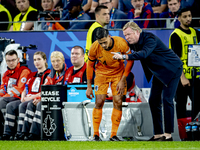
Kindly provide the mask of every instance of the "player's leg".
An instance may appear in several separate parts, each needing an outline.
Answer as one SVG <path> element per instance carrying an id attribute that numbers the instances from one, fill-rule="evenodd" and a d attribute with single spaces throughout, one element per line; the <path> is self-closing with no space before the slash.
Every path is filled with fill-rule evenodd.
<path id="1" fill-rule="evenodd" d="M 117 131 L 121 120 L 122 114 L 122 106 L 123 96 L 126 95 L 127 88 L 125 85 L 125 88 L 124 95 L 117 95 L 117 91 L 116 89 L 117 85 L 119 82 L 121 78 L 122 77 L 115 77 L 112 79 L 111 90 L 112 88 L 113 98 L 113 109 L 111 117 L 112 122 L 112 126 L 110 140 L 113 141 L 120 141 L 118 137 L 117 139 Z"/>
<path id="2" fill-rule="evenodd" d="M 94 136 L 94 138 L 96 134 L 99 138 L 99 128 L 102 117 L 102 110 L 103 106 L 106 96 L 106 94 L 103 95 L 96 95 L 95 107 L 93 109 L 93 115 L 92 113 L 93 117 L 93 122 Z"/>
<path id="3" fill-rule="evenodd" d="M 102 110 L 104 103 L 104 102 L 106 98 L 107 91 L 109 84 L 109 82 L 107 82 L 105 76 L 104 78 L 102 77 L 96 76 L 95 79 L 95 98 L 96 96 L 95 103 L 95 107 L 94 107 L 92 115 L 93 115 L 93 123 L 94 135 L 93 133 L 94 139 L 95 141 L 99 141 L 100 140 L 99 135 L 99 128 L 102 117 Z"/>
<path id="4" fill-rule="evenodd" d="M 113 96 L 113 109 L 111 117 L 112 125 L 110 139 L 112 141 L 119 141 L 119 139 L 117 137 L 117 133 L 119 125 L 121 120 L 122 114 L 122 103 L 123 95 L 117 95 Z"/>

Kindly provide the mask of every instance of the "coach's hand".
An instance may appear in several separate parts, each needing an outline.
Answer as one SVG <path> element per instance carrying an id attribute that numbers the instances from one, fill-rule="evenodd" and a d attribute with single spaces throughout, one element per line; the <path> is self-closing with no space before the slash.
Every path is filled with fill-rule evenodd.
<path id="1" fill-rule="evenodd" d="M 117 52 L 112 52 L 110 53 L 114 54 L 113 59 L 118 59 L 116 60 L 120 59 L 118 60 L 123 59 L 121 54 Z"/>
<path id="2" fill-rule="evenodd" d="M 87 98 L 91 99 L 94 98 L 92 87 L 87 87 L 86 94 Z"/>

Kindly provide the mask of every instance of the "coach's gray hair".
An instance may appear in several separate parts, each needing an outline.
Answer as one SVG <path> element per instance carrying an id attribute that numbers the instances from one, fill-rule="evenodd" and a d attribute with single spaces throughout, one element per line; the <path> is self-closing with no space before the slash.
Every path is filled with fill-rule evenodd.
<path id="1" fill-rule="evenodd" d="M 127 29 L 129 26 L 132 30 L 136 31 L 139 31 L 140 34 L 142 31 L 142 29 L 134 22 L 129 22 L 125 24 L 123 28 L 123 31 Z"/>

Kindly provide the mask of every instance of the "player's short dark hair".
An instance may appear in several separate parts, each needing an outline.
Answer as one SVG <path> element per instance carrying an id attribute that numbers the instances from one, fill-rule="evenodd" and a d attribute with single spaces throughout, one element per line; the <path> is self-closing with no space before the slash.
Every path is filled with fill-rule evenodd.
<path id="1" fill-rule="evenodd" d="M 108 7 L 103 5 L 100 5 L 96 7 L 95 10 L 95 14 L 99 13 L 102 9 L 108 9 Z"/>
<path id="2" fill-rule="evenodd" d="M 109 34 L 108 30 L 103 28 L 97 28 L 96 33 L 96 37 L 97 41 L 99 39 L 101 39 L 108 36 Z"/>
<path id="3" fill-rule="evenodd" d="M 182 14 L 183 13 L 189 11 L 191 12 L 190 8 L 186 7 L 185 8 L 179 9 L 177 13 L 178 16 L 181 16 Z"/>
<path id="4" fill-rule="evenodd" d="M 15 50 L 12 50 L 8 51 L 5 55 L 5 56 L 8 55 L 13 56 L 11 55 L 16 55 L 18 58 L 18 55 L 16 51 Z"/>
<path id="5" fill-rule="evenodd" d="M 77 45 L 72 48 L 73 50 L 73 48 L 76 49 L 81 49 L 82 54 L 84 54 L 84 49 L 80 46 Z"/>

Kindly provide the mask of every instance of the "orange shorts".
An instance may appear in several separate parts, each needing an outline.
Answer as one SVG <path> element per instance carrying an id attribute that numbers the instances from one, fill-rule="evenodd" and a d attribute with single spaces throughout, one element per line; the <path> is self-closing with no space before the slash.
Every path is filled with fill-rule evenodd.
<path id="1" fill-rule="evenodd" d="M 109 84 L 111 81 L 111 85 L 112 95 L 117 95 L 118 91 L 116 89 L 117 85 L 121 79 L 121 77 L 120 76 L 114 77 L 108 77 L 100 76 L 96 76 L 94 80 L 94 85 L 95 85 L 94 87 L 95 91 L 95 95 L 107 94 L 108 86 L 109 88 Z M 124 94 L 122 95 L 126 95 L 127 89 L 127 83 L 125 83 L 125 87 Z"/>

